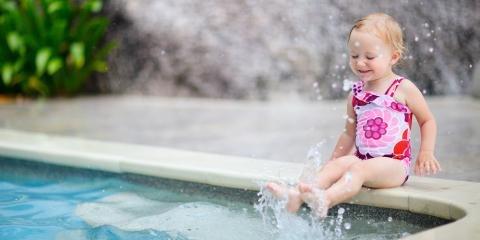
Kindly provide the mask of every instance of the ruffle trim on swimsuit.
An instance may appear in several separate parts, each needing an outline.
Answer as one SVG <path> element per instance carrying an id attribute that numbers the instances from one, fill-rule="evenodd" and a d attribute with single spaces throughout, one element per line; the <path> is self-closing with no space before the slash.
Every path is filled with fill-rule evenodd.
<path id="1" fill-rule="evenodd" d="M 354 108 L 357 106 L 363 106 L 371 103 L 391 109 L 398 112 L 402 112 L 407 114 L 411 114 L 411 110 L 404 104 L 399 102 L 393 98 L 393 93 L 394 95 L 396 89 L 401 82 L 405 78 L 401 77 L 402 78 L 395 79 L 385 93 L 386 94 L 379 95 L 370 91 L 364 90 L 365 83 L 362 81 L 357 81 L 353 86 L 352 91 L 354 95 L 352 102 Z M 410 120 L 409 118 L 405 120 Z"/>

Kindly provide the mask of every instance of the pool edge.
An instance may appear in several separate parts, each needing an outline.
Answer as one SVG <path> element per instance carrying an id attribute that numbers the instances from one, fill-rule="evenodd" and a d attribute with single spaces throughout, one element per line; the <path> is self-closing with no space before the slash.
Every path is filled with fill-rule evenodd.
<path id="1" fill-rule="evenodd" d="M 124 172 L 182 180 L 234 188 L 258 190 L 258 182 L 277 179 L 290 180 L 297 179 L 303 168 L 302 164 L 282 162 L 189 151 L 140 145 L 99 141 L 27 132 L 5 129 L 0 129 L 0 156 L 20 158 L 61 165 L 102 170 L 119 173 Z M 359 204 L 400 209 L 431 215 L 448 219 L 459 219 L 454 222 L 409 236 L 404 239 L 480 239 L 480 202 L 480 183 L 420 177 L 412 177 L 404 187 L 392 189 L 373 190 L 363 189 L 361 193 L 349 202 Z"/>

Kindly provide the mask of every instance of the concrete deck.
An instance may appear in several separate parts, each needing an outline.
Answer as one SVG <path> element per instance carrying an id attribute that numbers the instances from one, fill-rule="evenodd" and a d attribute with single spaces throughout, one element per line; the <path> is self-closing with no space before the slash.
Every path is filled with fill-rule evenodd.
<path id="1" fill-rule="evenodd" d="M 228 101 L 197 99 L 168 99 L 156 97 L 134 96 L 108 96 L 106 97 L 87 97 L 46 101 L 20 101 L 0 104 L 0 128 L 109 141 L 165 147 L 285 162 L 305 163 L 309 147 L 322 140 L 326 141 L 323 152 L 325 156 L 329 156 L 336 139 L 343 128 L 345 101 L 302 102 L 298 100 L 286 99 L 281 102 L 265 102 Z M 449 97 L 427 99 L 438 121 L 438 133 L 436 155 L 445 170 L 434 177 L 472 181 L 480 181 L 480 109 L 480 101 L 469 98 Z M 418 129 L 415 124 L 413 134 L 414 154 L 418 148 L 419 142 Z"/>

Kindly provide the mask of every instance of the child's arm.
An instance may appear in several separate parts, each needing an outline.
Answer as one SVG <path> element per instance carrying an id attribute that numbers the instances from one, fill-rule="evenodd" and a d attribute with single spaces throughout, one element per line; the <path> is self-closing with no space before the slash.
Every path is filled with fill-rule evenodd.
<path id="1" fill-rule="evenodd" d="M 351 154 L 353 146 L 355 141 L 356 121 L 356 117 L 355 113 L 353 109 L 352 102 L 353 95 L 354 94 L 350 93 L 347 99 L 347 118 L 345 124 L 345 129 L 340 136 L 335 147 L 330 159 L 332 160 L 339 157 Z"/>
<path id="2" fill-rule="evenodd" d="M 406 104 L 411 110 L 419 125 L 421 133 L 421 144 L 419 153 L 415 165 L 415 173 L 421 175 L 434 173 L 434 174 L 441 170 L 440 164 L 434 155 L 434 151 L 437 131 L 436 122 L 421 92 L 412 82 L 407 80 L 401 87 L 404 94 Z"/>

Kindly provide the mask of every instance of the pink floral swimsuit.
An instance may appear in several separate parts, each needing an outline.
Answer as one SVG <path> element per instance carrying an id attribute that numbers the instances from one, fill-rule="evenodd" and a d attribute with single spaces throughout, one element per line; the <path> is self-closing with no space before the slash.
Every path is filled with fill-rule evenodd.
<path id="1" fill-rule="evenodd" d="M 410 142 L 410 136 L 412 120 L 412 114 L 410 109 L 405 105 L 397 101 L 393 97 L 396 89 L 404 78 L 399 78 L 394 80 L 383 96 L 363 90 L 364 84 L 363 80 L 355 83 L 352 90 L 353 94 L 352 104 L 356 115 L 356 156 L 363 160 L 378 157 L 388 157 L 402 161 L 408 178 L 409 172 L 411 155 Z"/>

